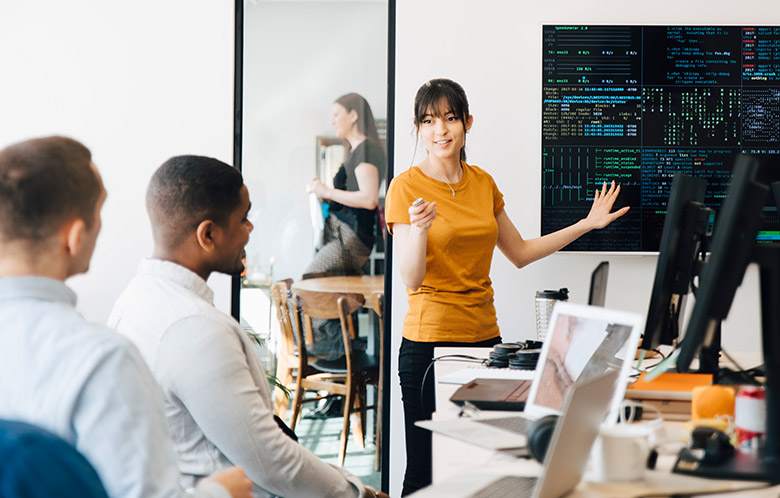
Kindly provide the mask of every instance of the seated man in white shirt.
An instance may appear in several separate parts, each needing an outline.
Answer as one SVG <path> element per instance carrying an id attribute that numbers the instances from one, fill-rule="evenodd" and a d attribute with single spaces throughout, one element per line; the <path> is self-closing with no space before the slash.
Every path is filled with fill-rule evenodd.
<path id="1" fill-rule="evenodd" d="M 146 205 L 151 222 L 154 241 L 153 258 L 142 261 L 137 274 L 117 301 L 108 322 L 136 344 L 163 389 L 169 425 L 179 454 L 180 467 L 187 476 L 201 476 L 234 464 L 243 467 L 254 484 L 253 490 L 257 496 L 314 497 L 362 497 L 387 496 L 362 485 L 361 481 L 342 468 L 328 465 L 284 434 L 274 419 L 270 386 L 252 345 L 239 323 L 213 306 L 213 291 L 205 283 L 213 271 L 237 276 L 244 268 L 242 258 L 253 227 L 247 217 L 250 207 L 249 194 L 239 171 L 215 159 L 197 156 L 177 156 L 166 161 L 154 174 L 147 191 Z"/>
<path id="2" fill-rule="evenodd" d="M 87 271 L 101 226 L 100 210 L 107 195 L 89 150 L 77 141 L 62 137 L 47 137 L 19 143 L 0 150 L 0 340 L 0 418 L 30 423 L 48 430 L 75 446 L 94 467 L 110 498 L 167 498 L 191 496 L 221 498 L 250 498 L 251 483 L 240 469 L 232 469 L 203 480 L 191 492 L 182 488 L 173 445 L 167 429 L 161 392 L 136 348 L 123 337 L 105 327 L 87 322 L 75 309 L 76 294 L 63 283 L 69 277 Z"/>

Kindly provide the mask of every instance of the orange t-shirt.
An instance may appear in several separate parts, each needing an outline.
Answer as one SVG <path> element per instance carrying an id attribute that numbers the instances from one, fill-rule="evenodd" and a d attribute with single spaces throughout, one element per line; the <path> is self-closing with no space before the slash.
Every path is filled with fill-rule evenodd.
<path id="1" fill-rule="evenodd" d="M 428 232 L 426 255 L 426 273 L 420 288 L 412 293 L 407 288 L 409 308 L 404 321 L 403 337 L 418 342 L 477 342 L 498 337 L 499 331 L 493 299 L 494 294 L 489 276 L 493 253 L 498 239 L 498 229 L 496 217 L 504 208 L 503 196 L 490 175 L 480 168 L 463 163 L 463 175 L 454 195 L 446 183 L 432 179 L 415 166 L 395 177 L 388 188 L 385 210 L 387 224 L 391 234 L 393 223 L 410 224 L 408 210 L 413 201 L 420 197 L 437 203 L 437 216 Z"/>

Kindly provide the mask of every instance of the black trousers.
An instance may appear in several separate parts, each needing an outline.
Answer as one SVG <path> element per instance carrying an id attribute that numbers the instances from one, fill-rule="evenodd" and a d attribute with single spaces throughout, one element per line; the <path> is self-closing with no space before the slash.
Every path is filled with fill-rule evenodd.
<path id="1" fill-rule="evenodd" d="M 430 419 L 435 408 L 434 376 L 433 367 L 428 368 L 432 361 L 434 348 L 439 347 L 488 347 L 501 343 L 501 337 L 474 343 L 450 342 L 417 342 L 402 338 L 399 356 L 399 373 L 404 411 L 406 452 L 407 460 L 402 492 L 402 497 L 431 484 L 432 478 L 432 453 L 431 432 L 415 426 L 416 421 Z M 422 379 L 428 369 L 424 387 Z"/>

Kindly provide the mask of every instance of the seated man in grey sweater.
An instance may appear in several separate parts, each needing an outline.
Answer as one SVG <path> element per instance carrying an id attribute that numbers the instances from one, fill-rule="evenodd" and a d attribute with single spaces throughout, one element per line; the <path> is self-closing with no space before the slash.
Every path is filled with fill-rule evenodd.
<path id="1" fill-rule="evenodd" d="M 67 278 L 87 271 L 101 226 L 100 210 L 107 195 L 89 150 L 77 141 L 63 137 L 48 137 L 21 142 L 0 150 L 0 353 L 0 418 L 32 423 L 70 442 L 94 466 L 110 498 L 172 498 L 177 497 L 250 498 L 251 483 L 240 469 L 232 469 L 199 482 L 192 494 L 181 487 L 176 457 L 166 422 L 160 390 L 136 348 L 123 337 L 101 325 L 89 323 L 75 309 L 76 295 L 64 282 Z M 9 471 L 11 464 L 0 457 L 2 471 Z M 59 489 L 66 494 L 73 489 Z"/>
<path id="2" fill-rule="evenodd" d="M 238 170 L 215 159 L 197 156 L 179 156 L 166 161 L 154 174 L 147 191 L 146 201 L 154 239 L 153 258 L 142 261 L 137 274 L 117 301 L 108 322 L 137 345 L 164 392 L 169 425 L 179 454 L 180 468 L 193 479 L 232 465 L 242 466 L 254 484 L 253 490 L 258 497 L 281 496 L 292 498 L 321 497 L 362 497 L 387 496 L 362 485 L 360 480 L 343 469 L 325 463 L 284 434 L 273 418 L 270 386 L 252 345 L 237 321 L 213 307 L 213 292 L 205 282 L 214 271 L 238 276 L 243 269 L 242 257 L 253 226 L 247 218 L 250 207 L 249 193 Z"/>

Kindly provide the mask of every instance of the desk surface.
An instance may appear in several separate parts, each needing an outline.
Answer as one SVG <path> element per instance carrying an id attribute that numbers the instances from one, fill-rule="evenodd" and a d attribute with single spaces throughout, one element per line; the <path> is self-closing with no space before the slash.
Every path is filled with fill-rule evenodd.
<path id="1" fill-rule="evenodd" d="M 433 484 L 466 474 L 480 473 L 501 474 L 530 475 L 538 474 L 542 467 L 536 461 L 516 458 L 481 448 L 440 435 L 433 434 Z M 718 484 L 725 482 L 738 489 L 755 483 L 707 480 L 672 474 L 670 470 L 674 462 L 674 455 L 660 456 L 656 471 L 646 471 L 646 480 L 632 483 L 595 483 L 584 481 L 570 497 L 631 497 L 652 492 L 650 486 L 663 486 L 667 489 L 688 490 L 712 488 L 714 482 Z M 448 399 L 459 386 L 436 383 L 436 402 L 437 410 L 434 414 L 434 419 L 448 419 L 457 417 L 461 409 Z M 451 354 L 465 354 L 485 358 L 492 348 L 436 348 L 435 357 Z M 439 360 L 435 364 L 435 375 L 438 378 L 453 371 L 473 365 L 467 362 Z M 744 490 L 738 491 L 738 496 L 760 498 L 769 497 L 776 498 L 780 492 L 780 486 L 750 491 Z M 667 422 L 667 432 L 676 432 L 680 430 L 682 423 Z M 733 491 L 728 494 L 710 495 L 712 496 L 737 496 Z"/>
<path id="2" fill-rule="evenodd" d="M 333 276 L 308 279 L 295 282 L 292 286 L 292 290 L 303 290 L 325 292 L 336 292 L 359 293 L 363 294 L 369 304 L 371 296 L 375 291 L 384 292 L 384 275 L 365 275 L 363 276 Z"/>

